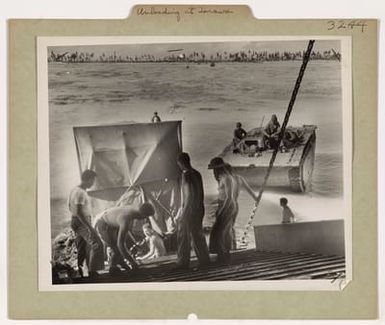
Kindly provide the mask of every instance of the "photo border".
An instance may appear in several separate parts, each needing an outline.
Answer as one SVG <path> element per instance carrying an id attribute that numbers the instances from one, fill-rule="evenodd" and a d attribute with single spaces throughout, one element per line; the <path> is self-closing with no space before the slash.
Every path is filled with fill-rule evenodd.
<path id="1" fill-rule="evenodd" d="M 352 116 L 351 37 L 347 36 L 275 36 L 225 36 L 143 37 L 37 37 L 38 65 L 38 230 L 39 252 L 39 291 L 68 291 L 141 290 L 298 290 L 343 290 L 352 279 L 352 192 Z M 51 241 L 51 233 L 50 200 L 50 193 L 49 140 L 48 71 L 48 48 L 61 46 L 114 45 L 193 43 L 236 42 L 304 41 L 309 39 L 320 40 L 341 41 L 341 95 L 343 136 L 342 140 L 343 156 L 343 195 L 345 255 L 346 268 L 345 277 L 340 279 L 308 280 L 282 280 L 212 281 L 160 283 L 160 282 L 142 283 L 138 282 L 120 283 L 65 284 L 65 285 L 52 284 L 51 265 L 51 245 L 46 244 Z"/>
<path id="2" fill-rule="evenodd" d="M 135 12 L 138 6 L 134 7 L 130 18 L 121 20 L 111 19 L 100 20 L 92 19 L 16 19 L 8 21 L 9 37 L 9 73 L 8 120 L 9 124 L 8 193 L 8 316 L 14 319 L 184 319 L 193 312 L 201 319 L 370 319 L 378 317 L 377 230 L 377 150 L 377 135 L 378 21 L 374 19 L 360 19 L 367 25 L 364 32 L 358 29 L 329 29 L 329 21 L 338 21 L 347 24 L 355 19 L 255 19 L 247 6 L 201 6 L 209 9 L 228 8 L 233 12 L 231 16 L 190 17 L 178 22 L 167 17 L 138 17 Z M 201 35 L 219 35 L 313 35 L 352 36 L 353 122 L 353 207 L 352 233 L 353 241 L 353 281 L 341 292 L 284 291 L 190 291 L 38 292 L 37 229 L 37 125 L 37 97 L 36 36 L 98 36 Z M 166 8 L 159 5 L 147 5 L 146 7 Z M 170 6 L 184 9 L 191 6 Z M 231 308 L 223 308 L 231 302 Z M 19 204 L 22 196 L 24 204 Z"/>

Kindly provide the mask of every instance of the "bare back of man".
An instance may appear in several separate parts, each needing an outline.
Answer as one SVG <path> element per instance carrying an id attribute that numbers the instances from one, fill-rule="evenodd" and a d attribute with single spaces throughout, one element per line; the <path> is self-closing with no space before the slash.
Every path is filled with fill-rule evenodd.
<path id="1" fill-rule="evenodd" d="M 115 207 L 107 210 L 105 212 L 102 216 L 104 220 L 109 226 L 118 228 L 122 227 L 127 229 L 131 229 L 132 227 L 133 220 L 139 218 L 140 214 L 138 210 L 131 207 Z"/>
<path id="2" fill-rule="evenodd" d="M 143 219 L 150 216 L 154 213 L 153 207 L 149 204 L 145 203 L 138 209 L 130 207 L 117 207 L 111 208 L 105 211 L 96 223 L 95 227 L 103 240 L 112 250 L 112 255 L 110 264 L 110 268 L 115 268 L 119 264 L 124 268 L 128 268 L 126 261 L 128 262 L 130 268 L 134 269 L 138 267 L 138 264 L 130 252 L 126 245 L 127 238 L 130 242 L 135 243 L 135 239 L 132 233 L 133 223 L 135 219 Z"/>

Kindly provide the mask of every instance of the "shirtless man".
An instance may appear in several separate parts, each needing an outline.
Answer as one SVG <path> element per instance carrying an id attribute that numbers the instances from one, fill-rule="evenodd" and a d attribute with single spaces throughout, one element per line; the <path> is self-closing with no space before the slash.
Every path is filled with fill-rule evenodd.
<path id="1" fill-rule="evenodd" d="M 137 209 L 130 207 L 114 207 L 106 210 L 96 222 L 95 227 L 103 241 L 111 248 L 112 254 L 110 268 L 110 273 L 116 272 L 118 269 L 117 265 L 119 264 L 123 269 L 137 269 L 138 264 L 127 248 L 126 245 L 126 238 L 135 243 L 136 241 L 131 232 L 133 227 L 133 223 L 135 219 L 144 219 L 155 214 L 154 207 L 149 203 L 144 203 Z"/>
<path id="2" fill-rule="evenodd" d="M 137 260 L 141 260 L 140 261 L 149 259 L 156 258 L 166 255 L 166 248 L 165 248 L 163 240 L 157 232 L 152 229 L 150 224 L 144 224 L 143 227 L 143 232 L 145 235 L 145 242 L 148 243 L 149 249 L 148 253 L 143 256 L 139 257 L 137 257 Z"/>

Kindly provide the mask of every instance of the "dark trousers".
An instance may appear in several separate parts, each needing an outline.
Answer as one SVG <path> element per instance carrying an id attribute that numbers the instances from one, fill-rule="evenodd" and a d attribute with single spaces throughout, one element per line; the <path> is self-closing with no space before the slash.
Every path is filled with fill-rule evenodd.
<path id="1" fill-rule="evenodd" d="M 199 212 L 196 216 L 182 216 L 180 221 L 178 225 L 177 236 L 177 245 L 178 265 L 182 267 L 188 267 L 190 262 L 191 250 L 191 239 L 192 241 L 195 252 L 198 259 L 199 265 L 207 265 L 210 261 L 207 244 L 205 238 L 202 227 L 202 223 L 203 215 L 201 217 Z M 195 221 L 193 217 L 197 217 Z"/>
<path id="2" fill-rule="evenodd" d="M 103 244 L 98 236 L 95 231 L 91 231 L 83 225 L 77 216 L 72 216 L 71 227 L 75 233 L 76 236 L 75 241 L 78 253 L 78 267 L 82 267 L 84 261 L 86 261 L 89 272 L 93 272 L 104 269 L 104 259 Z"/>
<path id="3" fill-rule="evenodd" d="M 118 234 L 119 229 L 116 227 L 112 227 L 107 224 L 103 219 L 99 219 L 96 224 L 95 227 L 99 234 L 101 238 L 105 243 L 111 250 L 110 268 L 115 267 L 119 265 L 124 268 L 127 268 L 127 265 L 125 261 L 123 256 L 118 248 L 117 244 Z M 128 260 L 132 266 L 137 266 L 137 263 L 134 258 L 128 255 Z"/>
<path id="4" fill-rule="evenodd" d="M 80 267 L 84 265 L 84 262 L 86 262 L 87 267 L 89 266 L 89 262 L 90 248 L 86 241 L 84 240 L 82 236 L 76 234 L 75 240 L 75 244 L 77 249 L 77 261 L 78 267 Z"/>

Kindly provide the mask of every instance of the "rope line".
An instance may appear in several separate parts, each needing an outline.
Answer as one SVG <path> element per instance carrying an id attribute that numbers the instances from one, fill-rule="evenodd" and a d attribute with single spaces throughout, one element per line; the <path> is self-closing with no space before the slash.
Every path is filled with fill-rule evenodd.
<path id="1" fill-rule="evenodd" d="M 255 216 L 268 180 L 276 158 L 281 143 L 293 108 L 308 62 L 310 58 L 311 53 L 315 40 L 309 40 L 308 46 L 305 54 L 303 60 L 292 94 L 279 135 L 278 142 L 270 160 L 269 165 L 262 184 L 253 209 L 246 225 L 246 227 L 240 242 L 247 245 L 246 237 L 251 226 L 253 220 Z"/>

